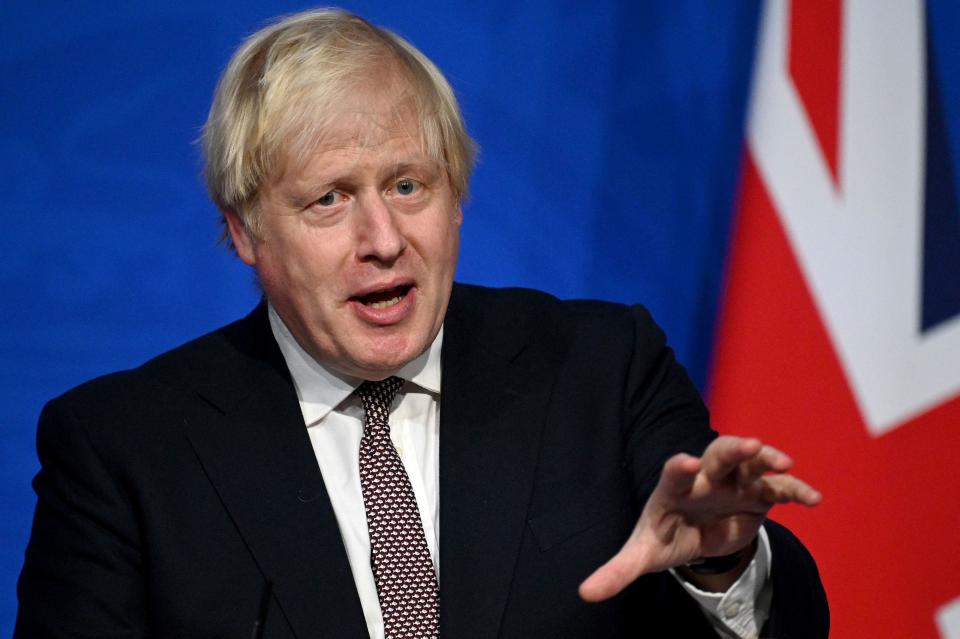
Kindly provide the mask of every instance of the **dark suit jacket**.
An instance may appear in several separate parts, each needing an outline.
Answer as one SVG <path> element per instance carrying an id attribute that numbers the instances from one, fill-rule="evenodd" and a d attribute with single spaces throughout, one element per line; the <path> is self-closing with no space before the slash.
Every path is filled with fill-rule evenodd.
<path id="1" fill-rule="evenodd" d="M 34 482 L 39 502 L 18 590 L 20 603 L 15 637 L 249 637 L 266 579 L 273 583 L 265 637 L 366 637 L 361 608 L 330 502 L 308 439 L 292 383 L 261 306 L 248 317 L 131 370 L 94 380 L 48 403 L 41 417 L 37 440 L 42 469 Z M 446 317 L 442 362 L 440 482 L 441 632 L 448 639 L 492 637 L 695 637 L 713 634 L 698 609 L 668 574 L 647 575 L 612 601 L 588 606 L 577 598 L 577 584 L 622 546 L 667 457 L 681 450 L 698 454 L 713 436 L 701 401 L 644 309 L 597 302 L 563 302 L 533 291 L 484 289 L 457 285 Z M 828 624 L 826 602 L 813 560 L 786 530 L 769 523 L 773 550 L 774 616 L 767 630 L 775 637 L 826 637 Z"/>

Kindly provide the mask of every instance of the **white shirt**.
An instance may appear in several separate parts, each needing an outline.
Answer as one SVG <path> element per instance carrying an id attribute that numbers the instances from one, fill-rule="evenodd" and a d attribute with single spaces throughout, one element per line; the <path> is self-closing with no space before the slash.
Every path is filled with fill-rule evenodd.
<path id="1" fill-rule="evenodd" d="M 353 393 L 363 380 L 344 376 L 326 369 L 304 351 L 271 306 L 269 310 L 270 325 L 293 379 L 308 434 L 332 505 L 351 569 L 369 634 L 372 639 L 384 639 L 383 621 L 370 563 L 370 545 L 359 475 L 359 452 L 364 413 L 359 400 Z M 435 569 L 439 576 L 439 416 L 441 377 L 440 355 L 443 336 L 442 328 L 428 350 L 402 368 L 396 375 L 405 380 L 390 412 L 391 438 L 408 474 L 421 516 L 427 543 Z M 705 593 L 677 577 L 686 590 L 697 600 L 722 637 L 756 638 L 769 609 L 769 543 L 762 529 L 757 555 L 738 582 L 725 593 Z M 760 593 L 767 593 L 765 603 Z"/>

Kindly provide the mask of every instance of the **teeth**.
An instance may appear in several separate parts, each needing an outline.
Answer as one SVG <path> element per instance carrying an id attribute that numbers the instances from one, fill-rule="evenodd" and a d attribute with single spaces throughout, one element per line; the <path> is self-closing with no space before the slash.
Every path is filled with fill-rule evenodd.
<path id="1" fill-rule="evenodd" d="M 389 300 L 376 302 L 368 304 L 369 307 L 376 309 L 380 309 L 389 307 L 394 305 L 401 300 L 401 296 L 397 296 Z"/>

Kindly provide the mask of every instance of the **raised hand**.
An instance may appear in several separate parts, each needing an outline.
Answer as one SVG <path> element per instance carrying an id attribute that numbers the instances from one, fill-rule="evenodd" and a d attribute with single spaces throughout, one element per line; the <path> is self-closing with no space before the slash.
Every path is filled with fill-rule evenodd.
<path id="1" fill-rule="evenodd" d="M 768 512 L 775 504 L 794 502 L 813 507 L 821 501 L 820 493 L 800 479 L 785 473 L 794 465 L 790 457 L 754 438 L 722 436 L 711 443 L 700 458 L 681 453 L 670 458 L 633 531 L 621 550 L 582 583 L 579 590 L 584 600 L 595 602 L 614 596 L 641 575 L 684 565 L 698 558 L 733 554 L 751 546 Z M 727 580 L 730 586 L 744 568 L 740 567 L 729 575 Z"/>

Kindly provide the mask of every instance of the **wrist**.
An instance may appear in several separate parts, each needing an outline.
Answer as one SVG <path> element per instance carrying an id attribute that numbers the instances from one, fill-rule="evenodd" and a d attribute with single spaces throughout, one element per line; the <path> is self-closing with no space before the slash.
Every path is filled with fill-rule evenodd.
<path id="1" fill-rule="evenodd" d="M 736 582 L 750 564 L 756 552 L 758 542 L 755 538 L 751 544 L 737 552 L 726 556 L 702 558 L 689 563 L 676 569 L 678 575 L 688 582 L 700 589 L 709 592 L 725 592 Z"/>
<path id="2" fill-rule="evenodd" d="M 741 563 L 746 549 L 743 549 L 734 553 L 728 555 L 712 557 L 704 557 L 696 559 L 684 565 L 684 568 L 698 575 L 717 575 L 732 571 L 735 568 Z"/>

